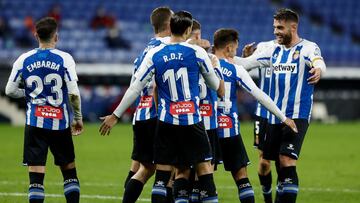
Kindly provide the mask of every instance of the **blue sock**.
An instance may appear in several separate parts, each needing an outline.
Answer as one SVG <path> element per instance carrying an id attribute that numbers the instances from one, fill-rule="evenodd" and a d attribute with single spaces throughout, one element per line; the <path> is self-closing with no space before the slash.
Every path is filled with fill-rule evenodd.
<path id="1" fill-rule="evenodd" d="M 282 185 L 280 198 L 280 202 L 293 203 L 295 203 L 298 191 L 298 178 L 295 165 L 290 167 L 283 167 L 281 170 L 281 185 Z"/>
<path id="2" fill-rule="evenodd" d="M 218 198 L 216 190 L 216 186 L 215 186 L 213 178 L 213 174 L 206 174 L 208 175 L 203 175 L 198 177 L 199 181 L 200 197 L 200 202 L 207 203 L 218 203 Z"/>
<path id="3" fill-rule="evenodd" d="M 255 201 L 254 196 L 254 192 L 252 187 L 250 183 L 248 178 L 244 178 L 237 181 L 236 182 L 237 187 L 238 187 L 239 198 L 241 203 L 254 203 Z"/>
<path id="4" fill-rule="evenodd" d="M 173 194 L 175 201 L 175 203 L 188 203 L 189 201 L 189 183 L 187 179 L 183 178 L 178 178 L 180 179 L 175 179 L 173 186 Z"/>
<path id="5" fill-rule="evenodd" d="M 66 170 L 62 170 L 62 172 L 64 180 L 64 194 L 68 203 L 78 203 L 80 198 L 80 186 L 79 181 L 77 177 L 76 171 L 76 167 L 72 169 Z"/>
<path id="6" fill-rule="evenodd" d="M 151 202 L 163 203 L 167 203 L 168 199 L 167 189 L 166 187 L 168 182 L 169 182 L 171 175 L 171 171 L 166 171 L 156 170 L 155 178 L 152 190 L 151 198 Z"/>
<path id="7" fill-rule="evenodd" d="M 30 181 L 28 199 L 29 197 L 29 203 L 43 203 L 44 201 L 45 196 L 43 183 L 44 177 L 45 174 L 43 173 L 29 172 L 29 177 Z"/>

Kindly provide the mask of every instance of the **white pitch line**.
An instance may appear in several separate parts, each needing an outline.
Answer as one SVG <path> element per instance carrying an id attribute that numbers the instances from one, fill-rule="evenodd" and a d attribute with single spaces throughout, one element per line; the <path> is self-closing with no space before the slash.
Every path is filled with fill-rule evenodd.
<path id="1" fill-rule="evenodd" d="M 122 197 L 115 196 L 97 195 L 91 195 L 81 194 L 80 198 L 81 197 L 83 199 L 94 199 L 111 200 L 122 200 Z M 29 195 L 26 193 L 5 193 L 1 192 L 0 195 L 1 196 L 5 196 L 26 197 Z M 45 198 L 65 198 L 63 194 L 45 194 Z M 141 202 L 149 202 L 152 200 L 145 198 L 141 198 L 137 200 Z"/>
<path id="2" fill-rule="evenodd" d="M 325 188 L 305 187 L 301 187 L 301 184 L 299 188 L 300 191 L 321 192 L 333 192 L 354 193 L 360 193 L 360 190 L 355 189 L 343 188 Z M 81 182 L 82 187 L 83 186 L 96 187 L 123 187 L 121 184 L 117 183 L 103 183 L 85 182 Z M 0 185 L 17 185 L 21 184 L 26 185 L 29 183 L 25 181 L 0 181 Z M 236 187 L 231 185 L 217 185 L 215 186 L 219 189 L 232 190 L 236 189 Z M 45 187 L 48 185 L 59 186 L 63 186 L 63 182 L 45 182 Z M 152 184 L 148 184 L 144 186 L 146 187 L 144 188 L 150 188 Z M 259 188 L 255 187 L 254 187 L 255 192 Z"/>

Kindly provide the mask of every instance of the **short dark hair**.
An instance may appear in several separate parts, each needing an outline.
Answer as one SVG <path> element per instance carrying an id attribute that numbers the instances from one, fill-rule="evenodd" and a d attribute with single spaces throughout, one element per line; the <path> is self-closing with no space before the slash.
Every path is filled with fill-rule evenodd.
<path id="1" fill-rule="evenodd" d="M 298 23 L 299 21 L 299 15 L 294 11 L 290 9 L 286 8 L 282 8 L 280 9 L 275 13 L 274 18 L 276 20 L 282 20 L 294 22 Z"/>
<path id="2" fill-rule="evenodd" d="M 56 32 L 57 30 L 57 25 L 58 27 L 56 20 L 52 17 L 45 17 L 36 22 L 35 28 L 37 34 L 40 39 L 40 41 L 46 42 L 50 40 Z"/>
<path id="3" fill-rule="evenodd" d="M 170 8 L 168 7 L 158 7 L 152 11 L 150 18 L 150 21 L 154 29 L 155 34 L 156 34 L 165 30 L 166 30 L 167 26 L 168 23 L 172 14 L 172 12 Z"/>
<path id="4" fill-rule="evenodd" d="M 191 13 L 190 13 L 186 11 L 178 11 L 180 12 L 176 12 L 171 18 L 170 23 L 171 33 L 174 35 L 180 36 L 184 34 L 186 30 L 187 29 L 192 26 L 193 22 Z"/>
<path id="5" fill-rule="evenodd" d="M 238 40 L 238 32 L 234 29 L 229 29 L 221 28 L 223 29 L 218 29 L 214 34 L 214 48 L 216 49 L 223 48 L 230 43 L 239 41 Z"/>
<path id="6" fill-rule="evenodd" d="M 193 19 L 193 22 L 192 31 L 197 30 L 201 30 L 201 24 L 199 23 L 200 22 L 195 19 Z"/>

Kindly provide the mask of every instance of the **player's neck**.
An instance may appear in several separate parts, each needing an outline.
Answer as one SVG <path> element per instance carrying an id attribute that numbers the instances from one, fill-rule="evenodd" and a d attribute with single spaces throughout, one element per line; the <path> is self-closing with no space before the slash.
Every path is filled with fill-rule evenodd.
<path id="1" fill-rule="evenodd" d="M 55 43 L 50 42 L 48 43 L 40 43 L 39 46 L 40 49 L 54 49 L 55 47 Z"/>
<path id="2" fill-rule="evenodd" d="M 301 41 L 300 36 L 299 38 L 298 34 L 294 34 L 296 35 L 292 35 L 294 36 L 291 41 L 292 42 L 287 45 L 285 45 L 286 48 L 290 48 L 297 44 Z"/>
<path id="3" fill-rule="evenodd" d="M 170 36 L 168 32 L 166 31 L 162 32 L 160 32 L 156 34 L 155 35 L 156 38 L 162 38 Z"/>
<path id="4" fill-rule="evenodd" d="M 225 52 L 219 51 L 215 51 L 215 55 L 216 55 L 218 59 L 227 59 L 227 54 L 226 56 Z"/>
<path id="5" fill-rule="evenodd" d="M 176 43 L 185 42 L 186 41 L 186 37 L 184 36 L 179 36 L 171 35 L 170 43 L 171 42 L 172 43 Z"/>

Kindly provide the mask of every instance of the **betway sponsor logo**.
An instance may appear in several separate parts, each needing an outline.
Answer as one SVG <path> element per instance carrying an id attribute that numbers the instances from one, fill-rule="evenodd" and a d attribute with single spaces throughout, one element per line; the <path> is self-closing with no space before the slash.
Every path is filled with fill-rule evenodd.
<path id="1" fill-rule="evenodd" d="M 274 73 L 297 73 L 297 64 L 295 63 L 280 63 L 278 64 L 273 64 L 273 67 Z"/>

